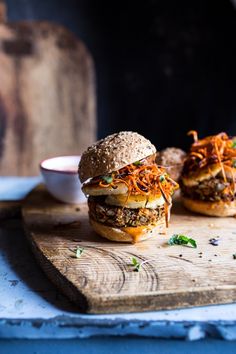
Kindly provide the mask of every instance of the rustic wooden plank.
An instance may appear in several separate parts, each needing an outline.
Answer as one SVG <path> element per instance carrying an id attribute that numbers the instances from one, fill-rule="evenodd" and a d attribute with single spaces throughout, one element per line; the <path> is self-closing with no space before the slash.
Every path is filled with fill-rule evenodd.
<path id="1" fill-rule="evenodd" d="M 0 0 L 0 23 L 2 23 L 6 22 L 7 16 L 6 9 L 6 5 L 4 0 Z"/>
<path id="2" fill-rule="evenodd" d="M 21 217 L 21 202 L 19 201 L 1 201 L 0 204 L 0 220 L 15 218 L 17 218 Z"/>
<path id="3" fill-rule="evenodd" d="M 64 27 L 52 23 L 35 21 L 29 22 L 0 24 L 0 159 L 0 175 L 38 175 L 38 165 L 41 160 L 50 156 L 59 155 L 79 154 L 90 144 L 95 140 L 96 132 L 95 101 L 95 79 L 93 62 L 89 53 L 82 42 Z"/>
<path id="4" fill-rule="evenodd" d="M 58 202 L 49 196 L 44 187 L 40 186 L 32 192 L 26 200 L 22 210 L 28 237 L 35 255 L 48 277 L 74 302 L 84 311 L 92 313 L 99 313 L 143 311 L 194 306 L 221 303 L 228 303 L 236 301 L 236 262 L 231 255 L 236 252 L 236 218 L 219 218 L 200 216 L 189 213 L 182 208 L 180 202 L 176 201 L 172 213 L 170 227 L 166 235 L 158 235 L 154 238 L 139 244 L 131 245 L 110 242 L 101 238 L 92 231 L 88 219 L 86 205 L 68 205 Z M 169 246 L 167 242 L 172 233 L 184 233 L 194 238 L 199 246 L 195 249 L 182 246 Z M 151 260 L 143 265 L 140 272 L 135 272 L 130 264 L 130 260 L 133 255 L 140 261 Z M 84 252 L 79 259 L 74 258 L 73 250 L 78 246 L 84 247 Z M 211 237 L 219 237 L 219 246 L 214 246 L 209 243 Z"/>

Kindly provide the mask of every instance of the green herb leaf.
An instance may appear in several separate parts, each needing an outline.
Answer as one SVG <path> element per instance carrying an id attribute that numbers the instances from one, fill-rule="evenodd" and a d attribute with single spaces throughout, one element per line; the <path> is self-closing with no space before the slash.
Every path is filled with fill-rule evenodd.
<path id="1" fill-rule="evenodd" d="M 195 240 L 190 238 L 189 238 L 188 242 L 195 248 L 197 248 L 197 244 Z"/>
<path id="2" fill-rule="evenodd" d="M 114 178 L 110 175 L 105 175 L 101 177 L 103 181 L 107 183 L 108 184 L 112 183 L 113 179 Z"/>
<path id="3" fill-rule="evenodd" d="M 80 258 L 84 250 L 85 249 L 81 247 L 77 247 L 77 249 L 75 251 L 76 258 Z"/>
<path id="4" fill-rule="evenodd" d="M 236 253 L 232 255 L 234 260 L 235 259 L 236 259 Z"/>
<path id="5" fill-rule="evenodd" d="M 195 240 L 184 235 L 179 234 L 176 234 L 172 235 L 168 242 L 169 245 L 186 245 L 190 244 L 192 247 L 197 248 L 197 244 Z"/>
<path id="6" fill-rule="evenodd" d="M 134 271 L 135 271 L 139 272 L 141 267 L 141 263 L 134 257 L 132 257 L 131 260 L 132 264 L 134 267 Z"/>
<path id="7" fill-rule="evenodd" d="M 162 175 L 159 177 L 159 180 L 161 183 L 165 181 L 165 177 L 166 176 Z"/>
<path id="8" fill-rule="evenodd" d="M 236 141 L 235 139 L 232 143 L 232 148 L 236 148 Z"/>
<path id="9" fill-rule="evenodd" d="M 236 160 L 233 160 L 232 165 L 235 169 L 236 167 Z"/>
<path id="10" fill-rule="evenodd" d="M 138 166 L 142 165 L 141 161 L 137 161 L 133 163 L 133 165 Z"/>

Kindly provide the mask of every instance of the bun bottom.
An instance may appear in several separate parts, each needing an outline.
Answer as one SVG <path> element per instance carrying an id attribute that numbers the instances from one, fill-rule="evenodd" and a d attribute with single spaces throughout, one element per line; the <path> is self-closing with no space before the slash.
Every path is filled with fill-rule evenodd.
<path id="1" fill-rule="evenodd" d="M 90 218 L 90 223 L 95 232 L 101 236 L 112 241 L 132 243 L 141 242 L 152 237 L 155 237 L 157 234 L 164 233 L 166 229 L 165 217 L 159 220 L 157 224 L 153 225 L 138 227 L 128 227 L 127 229 L 130 233 L 125 231 L 125 228 L 121 228 L 111 227 L 98 222 Z"/>
<path id="2" fill-rule="evenodd" d="M 236 200 L 229 202 L 220 201 L 218 202 L 212 202 L 197 200 L 192 199 L 184 197 L 182 197 L 183 205 L 188 209 L 191 211 L 202 214 L 211 216 L 224 217 L 232 216 L 236 216 Z"/>

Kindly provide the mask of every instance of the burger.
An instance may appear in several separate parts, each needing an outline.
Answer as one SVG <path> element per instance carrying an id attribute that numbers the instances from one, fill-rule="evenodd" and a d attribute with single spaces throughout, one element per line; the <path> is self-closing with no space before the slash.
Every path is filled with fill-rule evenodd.
<path id="1" fill-rule="evenodd" d="M 159 164 L 166 167 L 169 175 L 171 175 L 169 176 L 177 182 L 180 178 L 183 167 L 184 162 L 186 155 L 185 151 L 181 150 L 180 148 L 172 147 L 168 147 L 159 152 L 156 160 L 158 164 Z"/>
<path id="2" fill-rule="evenodd" d="M 156 147 L 151 142 L 138 133 L 128 131 L 125 131 L 110 135 L 91 146 L 82 154 L 79 166 L 79 175 L 80 179 L 83 184 L 82 190 L 88 198 L 89 217 L 91 225 L 96 232 L 101 236 L 113 241 L 135 243 L 153 237 L 164 231 L 168 223 L 173 191 L 178 188 L 178 184 L 170 178 L 163 167 L 157 165 L 155 161 L 156 157 Z"/>
<path id="3" fill-rule="evenodd" d="M 216 135 L 207 137 L 202 139 L 198 139 L 198 135 L 196 131 L 190 131 L 188 134 L 193 136 L 194 141 L 185 160 L 180 183 L 184 206 L 191 211 L 207 215 L 216 216 L 236 216 L 236 138 L 230 138 L 227 134 L 223 132 Z"/>

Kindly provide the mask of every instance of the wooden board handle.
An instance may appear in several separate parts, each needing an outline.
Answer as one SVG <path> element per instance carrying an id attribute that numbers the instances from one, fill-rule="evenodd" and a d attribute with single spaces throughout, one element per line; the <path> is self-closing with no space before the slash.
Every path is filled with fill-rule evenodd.
<path id="1" fill-rule="evenodd" d="M 5 23 L 7 20 L 7 12 L 5 0 L 0 0 L 0 23 Z"/>

